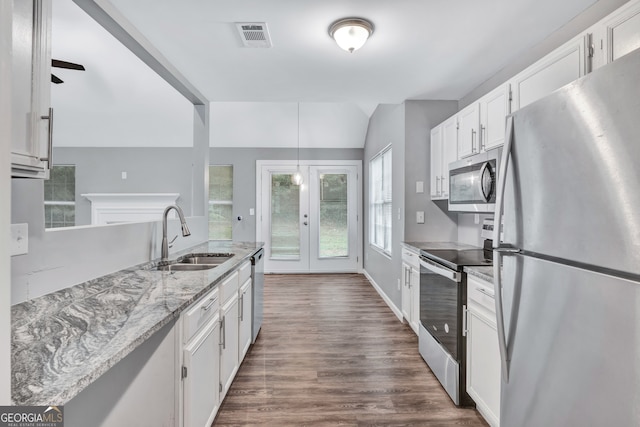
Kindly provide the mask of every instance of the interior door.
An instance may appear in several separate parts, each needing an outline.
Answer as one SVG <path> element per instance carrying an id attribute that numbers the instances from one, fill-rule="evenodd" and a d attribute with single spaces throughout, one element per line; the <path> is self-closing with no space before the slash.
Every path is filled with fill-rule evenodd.
<path id="1" fill-rule="evenodd" d="M 361 249 L 358 243 L 359 229 L 358 202 L 360 195 L 358 189 L 358 167 L 351 165 L 300 165 L 300 171 L 303 177 L 303 183 L 298 186 L 291 182 L 291 177 L 297 170 L 296 165 L 266 165 L 261 168 L 261 177 L 260 222 L 258 240 L 265 242 L 265 271 L 272 273 L 347 272 L 357 272 L 359 268 L 359 254 Z"/>

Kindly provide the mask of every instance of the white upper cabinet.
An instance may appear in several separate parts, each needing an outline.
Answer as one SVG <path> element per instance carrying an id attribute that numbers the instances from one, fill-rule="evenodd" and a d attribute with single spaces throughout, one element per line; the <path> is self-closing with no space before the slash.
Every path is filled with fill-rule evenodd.
<path id="1" fill-rule="evenodd" d="M 634 50 L 640 48 L 640 1 L 631 1 L 601 21 L 598 31 L 598 39 L 593 41 L 597 48 L 602 49 L 604 54 L 604 62 L 609 63 Z"/>
<path id="2" fill-rule="evenodd" d="M 482 98 L 479 103 L 480 113 L 480 151 L 485 151 L 499 146 L 504 143 L 506 117 L 510 112 L 510 85 L 506 84 L 497 88 Z"/>
<path id="3" fill-rule="evenodd" d="M 458 115 L 458 125 L 457 158 L 460 159 L 479 152 L 480 151 L 479 136 L 479 127 L 480 123 L 479 104 L 475 102 L 462 110 Z"/>
<path id="4" fill-rule="evenodd" d="M 12 177 L 48 178 L 48 171 L 50 162 L 52 126 L 50 103 L 51 49 L 51 0 L 23 0 L 14 2 L 13 9 L 12 50 L 12 156 Z"/>
<path id="5" fill-rule="evenodd" d="M 584 75 L 586 67 L 585 46 L 585 36 L 580 36 L 562 46 L 543 58 L 519 74 L 510 83 L 514 92 L 514 110 L 519 109 L 545 96 Z"/>
<path id="6" fill-rule="evenodd" d="M 448 199 L 449 193 L 449 175 L 448 165 L 457 159 L 457 116 L 453 116 L 446 121 L 431 130 L 431 139 L 430 144 L 431 160 L 430 187 L 432 200 L 444 200 Z"/>

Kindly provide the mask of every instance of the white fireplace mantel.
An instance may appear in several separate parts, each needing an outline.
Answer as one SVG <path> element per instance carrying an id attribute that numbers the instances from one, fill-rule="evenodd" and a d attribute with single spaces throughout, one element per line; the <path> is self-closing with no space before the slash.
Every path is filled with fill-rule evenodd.
<path id="1" fill-rule="evenodd" d="M 154 221 L 161 220 L 164 209 L 170 205 L 175 205 L 180 193 L 88 193 L 80 195 L 86 198 L 91 202 L 91 221 L 92 225 L 100 225 L 127 222 Z M 175 218 L 175 212 L 173 209 L 170 213 L 170 218 Z"/>

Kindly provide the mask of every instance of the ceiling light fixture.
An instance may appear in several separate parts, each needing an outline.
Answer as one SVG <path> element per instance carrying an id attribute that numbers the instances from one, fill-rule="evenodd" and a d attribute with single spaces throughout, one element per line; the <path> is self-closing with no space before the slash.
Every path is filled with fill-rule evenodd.
<path id="1" fill-rule="evenodd" d="M 300 164 L 299 166 L 300 160 L 300 104 L 298 101 L 297 108 L 297 169 L 295 173 L 291 177 L 291 181 L 293 185 L 299 186 L 303 184 L 303 177 L 300 170 Z"/>
<path id="2" fill-rule="evenodd" d="M 329 35 L 335 40 L 339 47 L 351 53 L 363 46 L 367 40 L 373 33 L 373 24 L 365 19 L 357 18 L 346 18 L 337 21 L 332 24 L 329 29 Z"/>

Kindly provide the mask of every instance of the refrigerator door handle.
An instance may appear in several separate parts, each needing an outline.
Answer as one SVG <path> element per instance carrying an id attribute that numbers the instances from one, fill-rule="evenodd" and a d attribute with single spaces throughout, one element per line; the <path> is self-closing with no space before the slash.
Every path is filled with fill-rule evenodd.
<path id="1" fill-rule="evenodd" d="M 505 383 L 508 383 L 508 365 L 509 361 L 507 349 L 502 298 L 501 267 L 502 261 L 502 253 L 498 249 L 500 246 L 500 234 L 504 204 L 504 194 L 506 183 L 506 175 L 509 158 L 513 140 L 513 116 L 508 116 L 506 124 L 506 135 L 500 167 L 496 198 L 495 217 L 493 235 L 493 244 L 494 248 L 493 263 L 495 282 L 495 298 L 496 318 L 502 373 L 502 377 Z"/>

